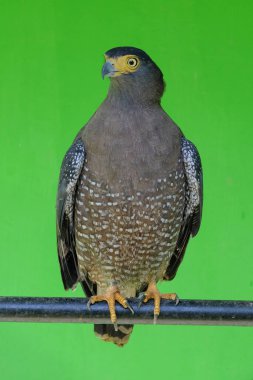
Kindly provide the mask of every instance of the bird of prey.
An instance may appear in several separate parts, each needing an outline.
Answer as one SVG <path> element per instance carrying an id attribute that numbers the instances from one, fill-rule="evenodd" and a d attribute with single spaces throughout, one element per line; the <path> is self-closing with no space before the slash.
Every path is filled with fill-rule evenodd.
<path id="1" fill-rule="evenodd" d="M 80 131 L 65 156 L 61 168 L 57 200 L 57 228 L 58 254 L 63 282 L 65 289 L 73 288 L 80 282 L 91 304 L 101 301 L 107 301 L 112 325 L 95 325 L 95 333 L 104 340 L 113 342 L 122 347 L 128 340 L 132 329 L 131 325 L 117 325 L 115 302 L 119 303 L 125 308 L 131 308 L 126 298 L 144 295 L 143 302 L 154 299 L 154 319 L 159 316 L 161 298 L 177 300 L 176 293 L 160 294 L 156 284 L 160 280 L 172 280 L 183 258 L 190 236 L 195 236 L 200 228 L 202 209 L 202 171 L 200 157 L 196 148 L 183 134 L 179 128 L 165 112 L 160 103 L 165 87 L 162 72 L 150 57 L 142 50 L 132 47 L 118 47 L 105 52 L 105 62 L 102 69 L 102 77 L 110 77 L 110 85 L 107 97 L 88 122 Z"/>

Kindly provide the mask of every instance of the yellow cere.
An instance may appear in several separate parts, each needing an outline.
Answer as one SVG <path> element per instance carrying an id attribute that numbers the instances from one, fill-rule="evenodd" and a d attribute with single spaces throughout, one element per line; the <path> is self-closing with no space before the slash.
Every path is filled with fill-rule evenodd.
<path id="1" fill-rule="evenodd" d="M 119 76 L 122 74 L 127 74 L 135 72 L 139 67 L 140 65 L 140 60 L 137 56 L 133 55 L 126 55 L 113 58 L 109 58 L 109 57 L 105 55 L 105 59 L 113 64 L 116 71 L 113 76 Z"/>

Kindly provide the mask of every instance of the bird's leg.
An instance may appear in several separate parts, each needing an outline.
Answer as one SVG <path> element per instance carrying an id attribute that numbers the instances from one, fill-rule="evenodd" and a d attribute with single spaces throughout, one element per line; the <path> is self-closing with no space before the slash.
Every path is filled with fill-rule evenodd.
<path id="1" fill-rule="evenodd" d="M 89 300 L 88 303 L 88 308 L 90 308 L 90 305 L 101 301 L 106 301 L 108 304 L 109 309 L 110 313 L 110 318 L 114 326 L 116 332 L 117 330 L 117 318 L 115 308 L 115 303 L 116 301 L 125 308 L 129 308 L 132 313 L 134 314 L 134 312 L 132 308 L 128 303 L 128 302 L 125 297 L 122 296 L 117 287 L 113 286 L 108 288 L 104 294 L 92 296 Z"/>
<path id="2" fill-rule="evenodd" d="M 160 313 L 160 303 L 161 299 L 174 300 L 176 301 L 176 305 L 179 301 L 179 300 L 176 293 L 173 293 L 161 294 L 157 288 L 156 282 L 152 281 L 148 286 L 148 287 L 145 293 L 145 297 L 143 300 L 144 304 L 145 303 L 149 301 L 147 300 L 154 299 L 154 324 L 155 324 Z"/>

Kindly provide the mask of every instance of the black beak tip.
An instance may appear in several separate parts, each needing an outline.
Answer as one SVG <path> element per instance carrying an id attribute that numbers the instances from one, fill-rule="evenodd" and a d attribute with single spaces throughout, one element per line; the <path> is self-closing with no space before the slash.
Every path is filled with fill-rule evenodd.
<path id="1" fill-rule="evenodd" d="M 103 66 L 102 71 L 102 78 L 104 79 L 105 76 L 109 76 L 110 74 L 114 72 L 114 68 L 111 62 L 107 61 Z"/>

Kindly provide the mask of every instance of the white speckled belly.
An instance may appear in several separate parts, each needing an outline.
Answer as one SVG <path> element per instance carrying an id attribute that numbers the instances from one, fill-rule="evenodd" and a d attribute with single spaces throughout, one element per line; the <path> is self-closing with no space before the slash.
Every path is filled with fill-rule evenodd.
<path id="1" fill-rule="evenodd" d="M 89 278 L 101 288 L 105 288 L 113 284 L 117 284 L 121 290 L 130 287 L 138 289 L 144 284 L 148 283 L 153 279 L 157 280 L 162 278 L 175 248 L 182 221 L 185 202 L 185 182 L 184 173 L 179 163 L 179 169 L 168 173 L 166 178 L 158 178 L 152 187 L 141 191 L 130 191 L 122 186 L 121 191 L 115 192 L 105 184 L 100 182 L 90 171 L 87 167 L 84 168 L 80 181 L 76 199 L 75 230 L 80 280 L 88 273 Z M 148 181 L 144 178 L 139 179 L 144 189 L 143 182 Z"/>

